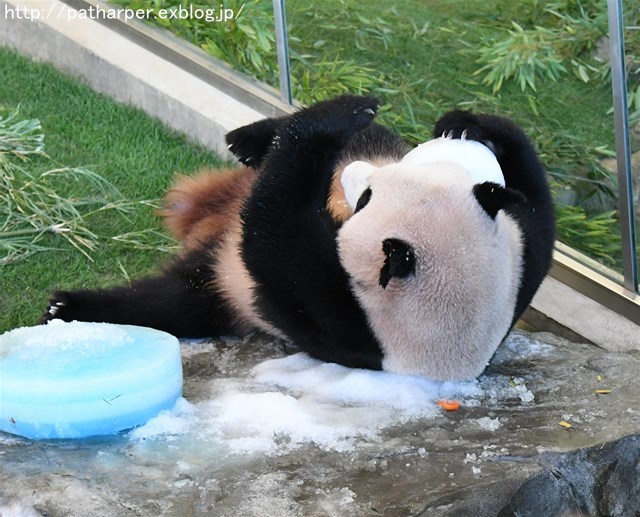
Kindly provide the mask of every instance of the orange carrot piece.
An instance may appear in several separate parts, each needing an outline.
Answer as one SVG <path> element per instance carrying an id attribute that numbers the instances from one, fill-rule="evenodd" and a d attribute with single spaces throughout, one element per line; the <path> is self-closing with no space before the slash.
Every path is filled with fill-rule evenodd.
<path id="1" fill-rule="evenodd" d="M 461 405 L 459 401 L 453 400 L 438 400 L 437 399 L 436 404 L 441 407 L 447 411 L 455 411 L 459 409 Z"/>

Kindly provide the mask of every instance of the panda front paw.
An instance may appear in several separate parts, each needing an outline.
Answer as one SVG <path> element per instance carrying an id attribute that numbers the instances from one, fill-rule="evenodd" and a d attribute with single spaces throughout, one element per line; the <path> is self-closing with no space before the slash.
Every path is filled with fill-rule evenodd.
<path id="1" fill-rule="evenodd" d="M 74 319 L 73 314 L 73 305 L 74 305 L 71 293 L 63 291 L 58 291 L 51 294 L 48 305 L 40 319 L 39 324 L 45 324 L 54 319 L 60 319 L 64 321 L 71 321 Z"/>
<path id="2" fill-rule="evenodd" d="M 434 130 L 434 137 L 441 138 L 465 139 L 477 141 L 485 145 L 499 158 L 502 154 L 503 146 L 501 145 L 503 138 L 502 134 L 506 119 L 489 115 L 477 114 L 467 111 L 456 110 L 456 111 L 449 112 L 439 119 Z"/>
<path id="3" fill-rule="evenodd" d="M 283 125 L 286 118 L 268 118 L 236 129 L 228 133 L 225 137 L 228 150 L 243 164 L 250 167 L 259 168 L 272 145 L 273 142 L 279 128 Z"/>
<path id="4" fill-rule="evenodd" d="M 327 136 L 337 139 L 342 144 L 346 143 L 353 134 L 368 126 L 373 121 L 379 108 L 380 104 L 377 98 L 351 95 L 345 95 L 326 101 L 320 102 L 300 111 L 292 116 L 287 132 L 297 138 L 316 135 Z"/>

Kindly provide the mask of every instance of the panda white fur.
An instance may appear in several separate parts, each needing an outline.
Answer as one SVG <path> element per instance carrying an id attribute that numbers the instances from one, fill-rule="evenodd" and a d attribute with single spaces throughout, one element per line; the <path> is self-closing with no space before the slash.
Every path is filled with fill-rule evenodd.
<path id="1" fill-rule="evenodd" d="M 282 119 L 269 119 L 230 133 L 233 153 L 253 164 L 249 174 L 234 172 L 203 187 L 204 180 L 172 190 L 175 204 L 167 209 L 185 244 L 182 253 L 159 274 L 111 289 L 54 292 L 42 321 L 58 318 L 146 325 L 189 337 L 245 332 L 260 328 L 291 340 L 313 357 L 346 365 L 422 375 L 438 380 L 467 379 L 480 374 L 494 350 L 529 303 L 549 267 L 554 238 L 552 207 L 543 170 L 527 137 L 509 120 L 464 112 L 449 112 L 436 125 L 436 135 L 448 134 L 450 143 L 427 143 L 401 158 L 405 149 L 394 134 L 372 123 L 379 103 L 367 97 L 346 96 L 317 104 Z M 337 176 L 349 161 L 367 160 L 347 167 L 342 175 L 348 211 L 339 217 L 330 207 Z"/>

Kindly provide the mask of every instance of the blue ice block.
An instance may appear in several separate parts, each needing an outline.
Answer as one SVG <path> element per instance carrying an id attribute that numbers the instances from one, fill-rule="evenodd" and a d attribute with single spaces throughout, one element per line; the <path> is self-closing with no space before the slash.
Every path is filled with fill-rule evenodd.
<path id="1" fill-rule="evenodd" d="M 63 438 L 78 438 L 111 434 L 143 424 L 163 410 L 172 408 L 182 393 L 182 367 L 178 340 L 169 334 L 149 328 L 101 323 L 70 322 L 54 320 L 43 326 L 19 328 L 0 335 L 0 430 L 33 439 Z"/>

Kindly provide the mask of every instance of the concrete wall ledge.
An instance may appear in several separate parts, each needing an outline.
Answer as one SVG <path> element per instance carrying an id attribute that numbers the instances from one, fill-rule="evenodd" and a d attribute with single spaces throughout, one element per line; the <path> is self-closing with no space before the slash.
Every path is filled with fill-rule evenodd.
<path id="1" fill-rule="evenodd" d="M 555 249 L 551 271 L 532 301 L 531 307 L 538 315 L 535 319 L 540 320 L 539 315 L 542 315 L 561 327 L 605 349 L 617 352 L 635 350 L 640 350 L 640 296 L 625 289 L 620 275 L 570 248 L 558 242 Z"/>
<path id="2" fill-rule="evenodd" d="M 640 326 L 567 285 L 548 275 L 531 304 L 531 308 L 578 336 L 607 350 L 618 352 L 640 350 Z M 557 333 L 563 334 L 558 329 L 552 329 Z M 536 327 L 536 322 L 531 321 L 532 325 Z"/>

